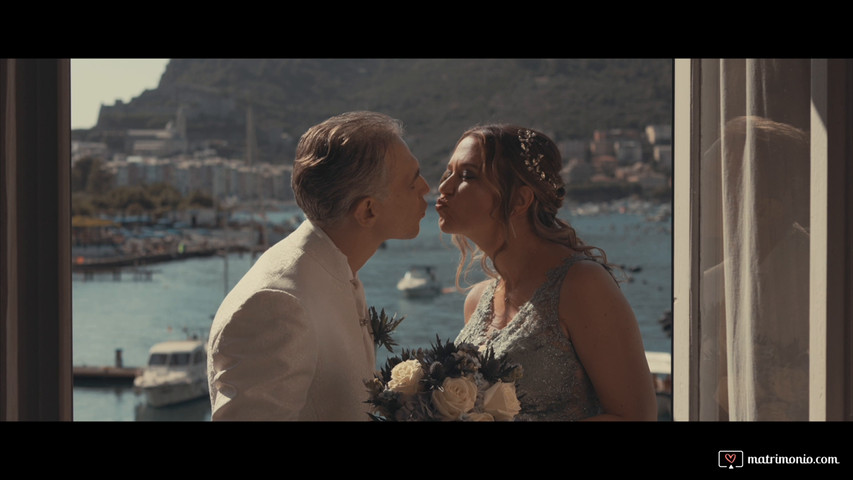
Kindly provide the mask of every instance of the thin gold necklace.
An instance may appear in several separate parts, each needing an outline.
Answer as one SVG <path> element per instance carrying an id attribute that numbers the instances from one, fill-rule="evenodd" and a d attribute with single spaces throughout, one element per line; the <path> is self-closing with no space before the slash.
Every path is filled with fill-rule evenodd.
<path id="1" fill-rule="evenodd" d="M 502 279 L 502 283 L 504 294 L 504 300 L 505 306 L 511 306 L 517 310 L 519 309 L 521 305 L 518 305 L 514 303 L 512 303 L 511 298 L 512 294 L 508 291 L 506 281 Z"/>

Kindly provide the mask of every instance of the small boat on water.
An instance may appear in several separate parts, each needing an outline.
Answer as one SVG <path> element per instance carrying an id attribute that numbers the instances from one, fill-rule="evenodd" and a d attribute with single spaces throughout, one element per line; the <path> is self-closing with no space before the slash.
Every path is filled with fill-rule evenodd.
<path id="1" fill-rule="evenodd" d="M 150 350 L 148 364 L 134 380 L 134 386 L 145 393 L 148 404 L 154 407 L 159 407 L 171 405 L 202 397 L 208 394 L 208 382 L 206 374 L 206 343 L 195 338 L 187 340 L 167 341 L 155 344 Z"/>
<path id="2" fill-rule="evenodd" d="M 396 287 L 408 297 L 413 298 L 420 298 L 438 295 L 441 291 L 441 287 L 435 275 L 434 267 L 430 266 L 412 266 L 398 283 Z"/>

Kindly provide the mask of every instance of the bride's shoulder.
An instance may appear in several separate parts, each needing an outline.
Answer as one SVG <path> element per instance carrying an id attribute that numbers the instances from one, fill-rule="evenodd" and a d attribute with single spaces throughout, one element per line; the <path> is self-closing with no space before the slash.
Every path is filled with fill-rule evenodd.
<path id="1" fill-rule="evenodd" d="M 490 283 L 495 280 L 490 279 L 488 280 L 484 280 L 471 287 L 467 294 L 464 306 L 465 322 L 467 322 L 471 315 L 476 309 L 483 294 Z"/>
<path id="2" fill-rule="evenodd" d="M 562 281 L 560 292 L 560 310 L 565 312 L 576 312 L 581 309 L 604 307 L 610 307 L 623 304 L 626 300 L 616 279 L 606 266 L 597 261 L 577 261 L 567 271 Z M 578 316 L 573 313 L 572 317 Z"/>
<path id="3" fill-rule="evenodd" d="M 579 258 L 573 262 L 566 272 L 562 285 L 563 289 L 579 289 L 594 290 L 601 289 L 610 290 L 607 287 L 617 286 L 615 279 L 609 268 L 604 265 L 600 262 L 589 258 Z"/>
<path id="4" fill-rule="evenodd" d="M 466 300 L 474 299 L 478 300 L 489 286 L 489 285 L 495 281 L 494 279 L 486 279 L 475 284 L 471 287 L 467 295 Z"/>

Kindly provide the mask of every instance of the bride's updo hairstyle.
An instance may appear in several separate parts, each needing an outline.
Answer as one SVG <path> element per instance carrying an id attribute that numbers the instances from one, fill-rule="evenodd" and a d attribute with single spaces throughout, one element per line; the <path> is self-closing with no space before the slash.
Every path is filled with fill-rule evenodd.
<path id="1" fill-rule="evenodd" d="M 494 192 L 496 207 L 490 216 L 504 225 L 506 232 L 504 243 L 496 252 L 495 256 L 505 248 L 508 240 L 514 237 L 509 220 L 513 207 L 513 198 L 520 187 L 527 186 L 534 192 L 534 198 L 528 210 L 528 219 L 535 233 L 540 237 L 582 252 L 606 266 L 606 254 L 600 248 L 584 244 L 570 224 L 557 216 L 566 196 L 565 184 L 560 174 L 562 167 L 562 158 L 557 146 L 549 137 L 538 131 L 513 125 L 485 125 L 471 128 L 462 134 L 457 144 L 468 137 L 475 140 L 483 157 L 482 177 Z M 461 257 L 457 272 L 457 287 L 462 274 L 466 275 L 478 258 L 483 269 L 489 276 L 495 277 L 499 274 L 486 263 L 487 259 L 476 246 L 472 249 L 465 236 L 453 235 L 453 241 L 461 251 Z"/>

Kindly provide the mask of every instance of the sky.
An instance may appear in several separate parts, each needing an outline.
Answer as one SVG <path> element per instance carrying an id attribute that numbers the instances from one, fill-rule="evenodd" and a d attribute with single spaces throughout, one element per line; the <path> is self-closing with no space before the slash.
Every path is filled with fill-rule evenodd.
<path id="1" fill-rule="evenodd" d="M 113 105 L 117 99 L 128 102 L 146 90 L 156 88 L 169 60 L 144 58 L 140 59 L 81 59 L 71 58 L 71 129 L 85 129 L 93 127 L 97 122 L 100 107 L 102 104 Z"/>

